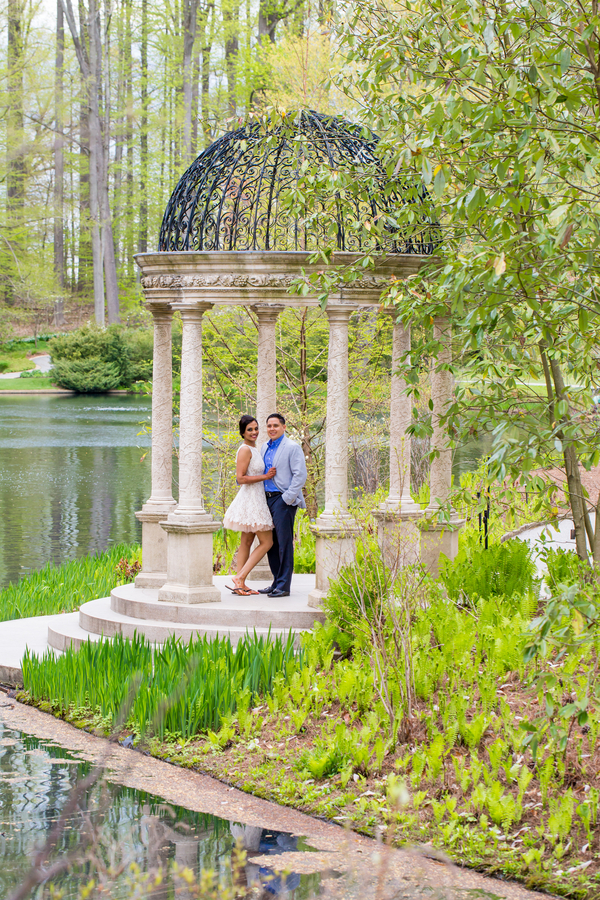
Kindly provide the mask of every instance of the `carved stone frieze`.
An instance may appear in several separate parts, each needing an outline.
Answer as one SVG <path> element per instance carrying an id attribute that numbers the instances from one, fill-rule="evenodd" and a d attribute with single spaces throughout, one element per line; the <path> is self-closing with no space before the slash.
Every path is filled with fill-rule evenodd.
<path id="1" fill-rule="evenodd" d="M 275 273 L 251 275 L 243 274 L 208 274 L 178 275 L 171 274 L 151 275 L 144 275 L 141 280 L 142 286 L 147 289 L 177 289 L 211 287 L 222 288 L 266 288 L 289 289 L 294 283 L 296 276 L 289 274 L 279 274 Z M 363 277 L 343 286 L 344 292 L 356 290 L 381 290 L 389 280 L 385 277 L 372 275 Z"/>

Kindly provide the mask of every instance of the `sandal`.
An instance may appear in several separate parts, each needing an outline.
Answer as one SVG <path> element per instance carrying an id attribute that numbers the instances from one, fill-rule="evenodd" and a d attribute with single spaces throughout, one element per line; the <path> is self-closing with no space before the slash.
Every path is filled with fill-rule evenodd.
<path id="1" fill-rule="evenodd" d="M 251 595 L 258 594 L 258 592 L 248 588 L 239 588 L 231 590 L 233 595 L 242 596 L 246 597 Z"/>

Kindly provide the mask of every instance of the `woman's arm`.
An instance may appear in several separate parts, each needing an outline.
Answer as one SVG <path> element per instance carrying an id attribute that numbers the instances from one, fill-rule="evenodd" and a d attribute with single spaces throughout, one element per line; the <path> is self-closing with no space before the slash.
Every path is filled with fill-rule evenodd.
<path id="1" fill-rule="evenodd" d="M 243 445 L 238 453 L 236 467 L 236 480 L 238 484 L 251 484 L 265 481 L 274 477 L 277 470 L 273 467 L 265 474 L 250 476 L 246 475 L 247 470 L 252 456 L 250 447 Z"/>

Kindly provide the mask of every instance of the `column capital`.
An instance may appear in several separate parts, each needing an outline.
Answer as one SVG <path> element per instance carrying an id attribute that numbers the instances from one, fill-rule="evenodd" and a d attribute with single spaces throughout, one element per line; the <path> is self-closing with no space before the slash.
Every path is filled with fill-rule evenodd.
<path id="1" fill-rule="evenodd" d="M 358 309 L 354 304 L 352 304 L 336 301 L 330 302 L 327 303 L 325 311 L 328 317 L 330 324 L 347 324 L 351 315 Z"/>
<path id="2" fill-rule="evenodd" d="M 213 304 L 206 302 L 181 301 L 173 304 L 172 305 L 173 310 L 179 310 L 183 319 L 187 321 L 194 321 L 201 322 L 203 315 L 212 309 Z"/>
<path id="3" fill-rule="evenodd" d="M 256 315 L 261 323 L 268 324 L 276 324 L 279 315 L 285 308 L 285 304 L 261 302 L 252 305 L 251 308 Z"/>
<path id="4" fill-rule="evenodd" d="M 168 301 L 148 300 L 145 305 L 151 313 L 155 322 L 158 323 L 169 323 L 172 319 L 174 311 L 172 304 Z"/>

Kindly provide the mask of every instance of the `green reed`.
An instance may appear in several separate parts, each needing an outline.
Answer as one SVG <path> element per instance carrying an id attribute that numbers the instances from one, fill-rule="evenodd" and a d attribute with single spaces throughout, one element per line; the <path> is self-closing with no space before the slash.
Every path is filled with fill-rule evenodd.
<path id="1" fill-rule="evenodd" d="M 118 544 L 103 553 L 92 555 L 57 566 L 50 563 L 40 570 L 24 577 L 18 582 L 0 591 L 0 621 L 74 611 L 87 601 L 109 595 L 111 590 L 125 579 L 115 571 L 119 561 L 123 557 L 129 560 L 141 558 L 141 549 L 138 544 Z"/>
<path id="2" fill-rule="evenodd" d="M 241 697 L 246 704 L 272 692 L 278 676 L 286 681 L 303 666 L 303 654 L 294 650 L 294 636 L 291 631 L 285 640 L 279 636 L 274 639 L 248 634 L 233 648 L 229 639 L 195 638 L 186 644 L 172 637 L 157 649 L 141 635 L 129 640 L 118 635 L 111 641 L 86 642 L 77 652 L 70 649 L 57 658 L 50 650 L 40 659 L 27 651 L 22 663 L 24 687 L 34 702 L 49 701 L 64 713 L 70 708 L 86 708 L 114 720 L 133 690 L 128 723 L 141 734 L 149 732 L 163 738 L 166 732 L 181 734 L 184 739 L 207 730 L 218 731 L 224 718 L 235 713 Z"/>

